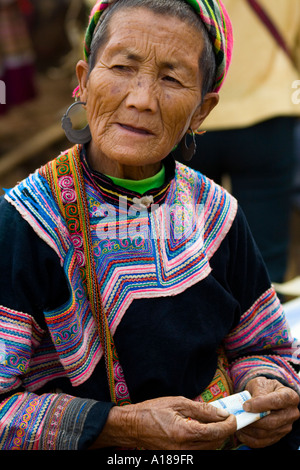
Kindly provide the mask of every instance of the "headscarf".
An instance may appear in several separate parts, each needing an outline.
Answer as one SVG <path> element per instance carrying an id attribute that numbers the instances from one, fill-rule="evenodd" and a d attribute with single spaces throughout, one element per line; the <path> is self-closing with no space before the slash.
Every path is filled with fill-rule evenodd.
<path id="1" fill-rule="evenodd" d="M 228 71 L 231 60 L 233 44 L 233 38 L 231 21 L 223 4 L 220 0 L 183 0 L 190 4 L 195 11 L 199 15 L 207 30 L 214 49 L 217 70 L 215 83 L 212 91 L 218 92 L 223 84 Z M 111 3 L 115 3 L 115 0 L 98 0 L 92 9 L 89 18 L 89 23 L 86 32 L 84 44 L 84 51 L 85 59 L 88 60 L 91 50 L 91 44 L 96 27 L 103 12 Z"/>

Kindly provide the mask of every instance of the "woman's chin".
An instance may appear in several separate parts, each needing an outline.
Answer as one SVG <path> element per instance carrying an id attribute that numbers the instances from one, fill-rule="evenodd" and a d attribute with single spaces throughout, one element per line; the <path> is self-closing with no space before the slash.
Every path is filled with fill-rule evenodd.
<path id="1" fill-rule="evenodd" d="M 125 145 L 117 145 L 112 149 L 101 149 L 101 154 L 106 156 L 107 159 L 114 162 L 124 166 L 146 166 L 155 164 L 163 160 L 167 154 L 161 149 L 159 149 L 155 152 L 151 146 L 139 146 L 131 144 Z"/>
<path id="2" fill-rule="evenodd" d="M 162 156 L 159 155 L 155 160 L 152 155 L 151 161 L 149 158 L 149 153 L 136 152 L 130 152 L 126 153 L 118 154 L 108 156 L 108 158 L 123 166 L 130 167 L 130 166 L 135 167 L 145 167 L 150 165 L 154 165 L 162 160 L 164 158 L 163 154 Z"/>

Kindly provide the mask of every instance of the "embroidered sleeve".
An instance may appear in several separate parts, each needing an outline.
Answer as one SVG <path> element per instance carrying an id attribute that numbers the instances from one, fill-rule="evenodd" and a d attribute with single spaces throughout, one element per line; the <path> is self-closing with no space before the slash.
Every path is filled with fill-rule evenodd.
<path id="1" fill-rule="evenodd" d="M 59 394 L 54 393 L 38 395 L 29 391 L 14 394 L 14 391 L 24 388 L 26 377 L 30 376 L 31 365 L 38 349 L 45 332 L 40 328 L 30 315 L 13 311 L 0 306 L 0 398 L 12 394 L 0 402 L 0 449 L 7 450 L 28 450 L 33 449 L 52 450 L 74 450 L 88 446 L 100 433 L 105 423 L 112 403 L 100 403 L 93 400 L 77 398 L 63 393 Z M 30 378 L 31 387 L 34 388 L 34 380 Z M 44 367 L 42 362 L 39 367 Z"/>
<path id="2" fill-rule="evenodd" d="M 31 393 L 22 393 L 14 395 L 8 399 L 4 400 L 0 406 L 0 450 L 77 450 L 78 446 L 84 427 L 85 421 L 89 412 L 96 402 L 93 401 L 76 398 L 63 394 L 47 394 L 39 396 Z"/>
<path id="3" fill-rule="evenodd" d="M 300 364 L 300 345 L 292 336 L 281 305 L 273 288 L 270 288 L 257 300 L 249 310 L 242 315 L 239 325 L 235 328 L 227 338 L 225 343 L 228 356 L 231 360 L 231 375 L 235 385 L 235 390 L 240 390 L 244 389 L 248 381 L 257 376 L 264 376 L 275 378 L 293 388 L 300 394 L 300 378 L 296 371 Z"/>
<path id="4" fill-rule="evenodd" d="M 231 252 L 230 257 L 231 265 L 228 271 L 229 286 L 239 303 L 240 311 L 240 318 L 238 323 L 234 325 L 232 330 L 225 340 L 225 345 L 228 357 L 231 362 L 231 372 L 236 390 L 242 390 L 250 379 L 260 375 L 275 378 L 294 388 L 300 394 L 300 378 L 297 373 L 300 363 L 300 344 L 293 338 L 281 304 L 270 282 L 265 265 L 253 239 L 243 214 L 239 209 L 238 218 L 231 235 Z"/>

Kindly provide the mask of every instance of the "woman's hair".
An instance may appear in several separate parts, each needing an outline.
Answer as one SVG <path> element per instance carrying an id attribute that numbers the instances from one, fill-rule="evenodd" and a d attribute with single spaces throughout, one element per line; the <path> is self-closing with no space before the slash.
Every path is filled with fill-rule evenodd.
<path id="1" fill-rule="evenodd" d="M 110 6 L 102 15 L 93 37 L 91 45 L 91 53 L 89 59 L 89 72 L 91 72 L 95 65 L 98 52 L 101 46 L 105 44 L 108 40 L 109 28 L 109 23 L 113 14 L 118 11 L 125 8 L 146 8 L 158 14 L 175 17 L 187 22 L 190 25 L 195 28 L 201 33 L 204 40 L 204 45 L 203 50 L 199 59 L 199 67 L 202 73 L 203 80 L 202 83 L 202 97 L 213 89 L 216 73 L 216 61 L 213 47 L 206 28 L 201 19 L 196 13 L 191 6 L 187 4 L 184 0 L 118 0 Z"/>

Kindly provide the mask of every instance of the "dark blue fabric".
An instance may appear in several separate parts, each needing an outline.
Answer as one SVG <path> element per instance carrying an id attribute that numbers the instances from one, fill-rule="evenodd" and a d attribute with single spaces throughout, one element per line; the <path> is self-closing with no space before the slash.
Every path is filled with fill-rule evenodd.
<path id="1" fill-rule="evenodd" d="M 94 442 L 96 438 L 100 435 L 107 420 L 108 415 L 112 407 L 115 406 L 113 403 L 107 403 L 99 402 L 94 405 L 90 411 L 85 422 L 84 431 L 81 436 L 78 446 L 78 450 L 83 450 L 88 449 Z"/>

